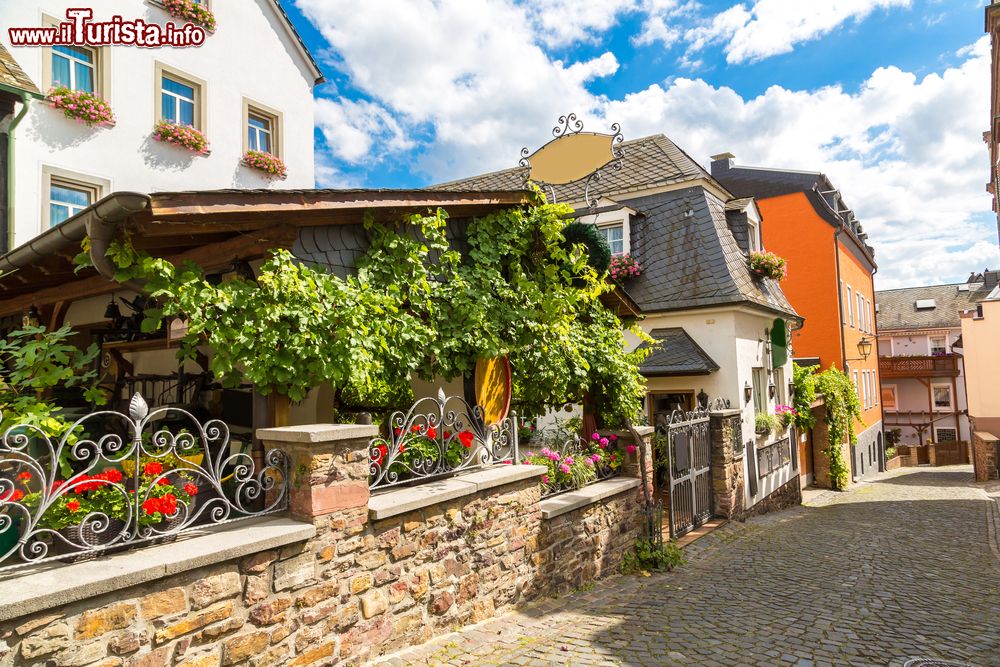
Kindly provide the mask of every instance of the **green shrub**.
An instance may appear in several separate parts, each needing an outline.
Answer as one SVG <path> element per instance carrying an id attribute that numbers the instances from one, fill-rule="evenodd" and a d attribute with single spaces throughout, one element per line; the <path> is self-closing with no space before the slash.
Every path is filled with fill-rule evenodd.
<path id="1" fill-rule="evenodd" d="M 621 566 L 621 571 L 626 574 L 630 574 L 648 570 L 669 571 L 685 562 L 681 550 L 673 540 L 659 545 L 649 540 L 638 540 L 634 548 L 625 554 Z"/>
<path id="2" fill-rule="evenodd" d="M 896 457 L 898 453 L 895 447 L 890 447 L 885 448 L 885 458 L 887 461 L 892 459 Z"/>
<path id="3" fill-rule="evenodd" d="M 774 415 L 766 413 L 760 413 L 755 416 L 755 429 L 758 434 L 773 433 L 777 431 L 782 427 L 780 419 Z"/>

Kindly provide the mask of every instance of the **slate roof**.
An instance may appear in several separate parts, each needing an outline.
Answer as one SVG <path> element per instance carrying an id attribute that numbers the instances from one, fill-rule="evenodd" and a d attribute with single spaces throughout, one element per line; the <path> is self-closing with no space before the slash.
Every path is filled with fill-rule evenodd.
<path id="1" fill-rule="evenodd" d="M 622 147 L 625 153 L 624 168 L 619 171 L 607 170 L 600 182 L 599 192 L 621 194 L 710 176 L 703 168 L 666 136 L 660 134 L 623 142 Z M 527 168 L 518 167 L 435 185 L 428 189 L 454 190 L 467 188 L 481 190 L 523 189 Z M 556 201 L 568 203 L 584 201 L 585 181 L 578 181 L 567 185 L 555 186 Z"/>
<path id="2" fill-rule="evenodd" d="M 645 377 L 652 377 L 706 375 L 718 370 L 719 366 L 690 336 L 682 327 L 653 329 L 649 334 L 661 344 L 645 359 L 640 371 Z M 644 343 L 641 347 L 647 348 L 650 344 Z"/>
<path id="3" fill-rule="evenodd" d="M 627 284 L 628 292 L 645 313 L 669 311 L 729 304 L 750 303 L 780 314 L 797 317 L 777 283 L 770 279 L 758 280 L 751 277 L 745 256 L 727 225 L 725 203 L 699 185 L 623 201 L 643 215 L 631 225 L 631 253 L 642 269 L 642 274 Z"/>
<path id="4" fill-rule="evenodd" d="M 805 194 L 818 214 L 834 226 L 844 225 L 850 237 L 875 267 L 874 250 L 866 241 L 861 223 L 846 213 L 847 206 L 839 192 L 826 175 L 819 172 L 775 169 L 756 167 L 733 166 L 729 160 L 714 160 L 712 167 L 712 176 L 737 197 L 753 197 L 759 200 L 800 192 Z"/>
<path id="5" fill-rule="evenodd" d="M 638 197 L 631 193 L 699 179 L 711 179 L 710 175 L 673 142 L 661 133 L 623 143 L 625 154 L 623 169 L 617 172 L 609 171 L 600 184 L 600 193 L 606 198 L 636 210 L 640 215 L 632 220 L 630 240 L 631 253 L 641 265 L 642 275 L 628 282 L 625 288 L 644 313 L 746 303 L 786 316 L 798 317 L 777 284 L 771 280 L 756 280 L 750 276 L 745 256 L 727 224 L 726 203 L 699 184 L 687 188 Z M 522 189 L 524 168 L 514 168 L 432 186 L 432 189 Z M 579 182 L 555 188 L 558 201 L 583 201 L 584 183 Z"/>
<path id="6" fill-rule="evenodd" d="M 0 44 L 0 83 L 17 89 L 37 95 L 41 94 L 38 88 L 24 72 L 7 50 Z"/>
<path id="7" fill-rule="evenodd" d="M 975 310 L 977 302 L 983 300 L 988 296 L 990 289 L 980 282 L 914 287 L 880 291 L 875 292 L 877 326 L 879 331 L 957 328 L 961 327 L 960 312 L 964 310 Z M 933 299 L 936 303 L 935 308 L 918 310 L 915 305 L 916 300 Z M 961 291 L 959 287 L 969 287 Z"/>

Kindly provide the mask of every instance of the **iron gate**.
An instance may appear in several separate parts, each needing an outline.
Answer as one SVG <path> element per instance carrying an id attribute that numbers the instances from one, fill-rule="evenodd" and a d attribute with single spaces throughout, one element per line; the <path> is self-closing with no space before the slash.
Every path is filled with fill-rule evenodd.
<path id="1" fill-rule="evenodd" d="M 675 410 L 665 428 L 668 442 L 670 481 L 669 515 L 671 534 L 676 538 L 699 526 L 712 517 L 714 508 L 711 468 L 710 415 L 708 408 L 689 411 Z"/>

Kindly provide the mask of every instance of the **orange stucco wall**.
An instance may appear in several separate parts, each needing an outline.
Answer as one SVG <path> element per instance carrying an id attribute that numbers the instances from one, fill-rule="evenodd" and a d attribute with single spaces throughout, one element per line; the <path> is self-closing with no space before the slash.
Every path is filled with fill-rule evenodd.
<path id="1" fill-rule="evenodd" d="M 781 284 L 782 290 L 798 313 L 805 318 L 805 327 L 793 333 L 793 352 L 796 357 L 819 357 L 823 370 L 835 363 L 842 368 L 841 328 L 840 324 L 833 228 L 818 216 L 803 193 L 793 194 L 758 200 L 762 218 L 762 235 L 764 248 L 786 259 L 788 270 L 787 277 Z"/>
<path id="2" fill-rule="evenodd" d="M 840 279 L 845 286 L 850 284 L 852 304 L 859 290 L 869 303 L 874 304 L 874 287 L 870 269 L 858 260 L 841 239 L 835 247 L 835 228 L 817 213 L 803 192 L 757 200 L 762 216 L 762 236 L 765 249 L 784 257 L 788 264 L 788 274 L 781 286 L 791 304 L 805 320 L 805 326 L 793 335 L 793 348 L 795 357 L 819 357 L 822 369 L 835 365 L 843 371 L 845 363 L 853 378 L 853 370 L 873 370 L 873 396 L 879 397 L 877 370 L 878 362 L 874 333 L 866 334 L 860 330 L 856 316 L 854 325 L 842 323 L 841 306 L 842 287 L 838 281 L 838 257 L 840 268 Z M 862 413 L 863 424 L 855 425 L 858 430 L 877 424 L 881 419 L 881 405 L 874 405 Z M 873 342 L 873 350 L 867 360 L 859 361 L 858 343 L 864 334 Z"/>

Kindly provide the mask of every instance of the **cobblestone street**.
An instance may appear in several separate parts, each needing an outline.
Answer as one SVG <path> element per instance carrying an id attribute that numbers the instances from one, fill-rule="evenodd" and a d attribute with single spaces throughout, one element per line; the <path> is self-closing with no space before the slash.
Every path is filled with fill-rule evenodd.
<path id="1" fill-rule="evenodd" d="M 589 590 L 542 602 L 382 661 L 382 665 L 783 665 L 901 665 L 908 659 L 934 657 L 984 666 L 1000 664 L 1000 552 L 997 548 L 1000 511 L 981 486 L 973 485 L 970 467 L 901 469 L 846 493 L 821 497 L 815 504 L 720 528 L 685 549 L 687 564 L 671 573 L 609 578 Z"/>

